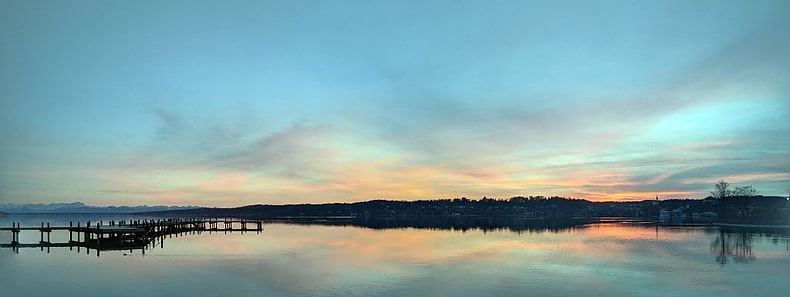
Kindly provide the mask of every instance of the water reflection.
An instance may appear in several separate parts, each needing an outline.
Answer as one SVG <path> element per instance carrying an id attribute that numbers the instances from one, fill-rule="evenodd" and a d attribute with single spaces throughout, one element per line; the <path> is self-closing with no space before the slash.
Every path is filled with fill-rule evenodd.
<path id="1" fill-rule="evenodd" d="M 402 218 L 374 219 L 355 218 L 347 219 L 299 219 L 269 220 L 270 223 L 281 223 L 303 225 L 346 226 L 362 227 L 372 229 L 402 229 L 409 228 L 435 230 L 466 231 L 480 230 L 484 232 L 499 231 L 508 231 L 519 234 L 524 233 L 540 233 L 545 232 L 554 233 L 569 232 L 581 228 L 585 228 L 592 223 L 600 222 L 600 220 L 587 218 L 569 219 L 539 219 L 517 218 L 505 218 L 461 216 L 457 217 L 424 217 Z"/>
<path id="2" fill-rule="evenodd" d="M 297 224 L 269 223 L 259 237 L 237 234 L 198 234 L 169 239 L 164 249 L 153 249 L 143 257 L 136 253 L 132 256 L 109 252 L 101 257 L 76 257 L 67 250 L 53 250 L 52 255 L 29 250 L 16 254 L 0 248 L 0 285 L 9 296 L 35 295 L 44 296 L 100 296 L 109 292 L 114 296 L 384 296 L 670 296 L 768 296 L 767 291 L 785 287 L 790 274 L 790 254 L 785 246 L 788 235 L 769 231 L 721 230 L 717 227 L 689 226 L 662 226 L 647 222 L 599 221 L 577 225 L 556 222 L 541 225 L 534 221 L 528 223 L 513 221 L 498 225 L 497 221 L 472 219 L 456 226 L 433 221 L 408 225 L 401 221 L 376 222 L 356 225 L 352 222 L 302 221 Z M 750 253 L 754 258 L 749 265 L 737 265 L 732 255 L 743 249 L 738 234 L 746 234 Z M 711 253 L 711 242 L 721 245 L 725 241 L 728 266 L 721 265 Z M 52 286 L 34 286 L 41 279 L 53 280 Z"/>
<path id="3" fill-rule="evenodd" d="M 610 241 L 631 240 L 647 241 L 685 240 L 696 237 L 700 230 L 704 230 L 704 234 L 715 235 L 710 241 L 709 250 L 719 265 L 723 266 L 731 262 L 746 264 L 754 262 L 757 258 L 753 250 L 753 240 L 765 238 L 775 246 L 781 244 L 785 246 L 785 250 L 790 254 L 790 230 L 774 229 L 765 230 L 736 228 L 666 225 L 659 222 L 631 221 L 620 218 L 602 219 L 557 219 L 551 220 L 478 217 L 426 217 L 405 219 L 399 218 L 369 220 L 365 219 L 293 219 L 268 221 L 269 224 L 301 225 L 319 227 L 355 227 L 378 230 L 397 230 L 420 229 L 435 231 L 471 232 L 480 231 L 484 234 L 491 232 L 505 232 L 517 234 L 558 234 L 565 233 L 584 234 L 598 238 L 604 238 Z M 82 215 L 72 216 L 57 215 L 53 216 L 15 216 L 0 219 L 0 224 L 10 219 L 23 221 L 27 224 L 40 220 L 50 220 L 61 223 L 74 219 L 96 218 Z M 218 238 L 204 238 L 199 241 L 217 247 L 221 247 L 221 251 L 243 250 L 250 251 L 242 237 L 237 243 Z M 532 242 L 505 245 L 541 249 L 550 246 Z M 410 238 L 387 238 L 383 241 L 391 241 L 389 248 L 403 242 L 412 243 Z M 587 248 L 576 243 L 565 242 L 562 248 L 575 247 L 577 250 Z M 358 244 L 343 243 L 343 245 L 358 247 Z M 111 219 L 112 217 L 102 216 L 97 219 Z M 604 257 L 615 254 L 610 250 Z M 44 245 L 42 240 L 42 246 L 47 246 L 47 252 L 52 244 Z M 609 250 L 619 248 L 615 246 L 608 246 Z M 0 243 L 0 247 L 13 246 Z M 160 241 L 155 246 L 163 247 Z M 425 246 L 425 243 L 420 243 L 416 246 Z M 198 247 L 194 251 L 200 254 Z M 127 216 L 131 218 L 140 218 L 133 216 Z"/>
<path id="4" fill-rule="evenodd" d="M 781 242 L 785 243 L 787 252 L 790 252 L 790 235 L 788 231 L 780 229 L 767 230 L 735 228 L 722 227 L 718 229 L 716 236 L 710 243 L 710 253 L 715 256 L 716 262 L 723 266 L 732 261 L 736 263 L 751 263 L 757 259 L 753 251 L 753 242 L 755 238 L 760 239 L 767 239 L 776 246 Z"/>
<path id="5" fill-rule="evenodd" d="M 752 251 L 752 234 L 743 232 L 735 233 L 730 233 L 726 232 L 721 228 L 716 238 L 711 242 L 710 249 L 712 254 L 716 256 L 716 262 L 722 265 L 727 264 L 730 258 L 737 263 L 749 263 L 755 260 L 755 257 Z"/>

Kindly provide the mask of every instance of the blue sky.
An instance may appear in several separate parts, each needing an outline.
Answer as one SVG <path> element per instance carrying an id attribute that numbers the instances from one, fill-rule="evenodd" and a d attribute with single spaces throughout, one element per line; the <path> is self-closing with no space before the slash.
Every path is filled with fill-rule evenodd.
<path id="1" fill-rule="evenodd" d="M 629 200 L 662 197 L 702 197 L 721 178 L 737 185 L 751 184 L 767 196 L 790 194 L 790 47 L 788 1 L 164 1 L 2 1 L 0 11 L 0 202 L 37 203 L 81 201 L 91 204 L 184 204 L 227 206 L 257 203 L 290 203 L 400 199 L 533 195 L 558 195 L 597 200 Z"/>

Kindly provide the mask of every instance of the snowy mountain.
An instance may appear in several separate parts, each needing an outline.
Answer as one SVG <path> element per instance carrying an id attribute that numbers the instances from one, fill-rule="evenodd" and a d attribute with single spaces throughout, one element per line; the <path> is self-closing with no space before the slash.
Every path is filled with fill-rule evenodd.
<path id="1" fill-rule="evenodd" d="M 176 210 L 199 208 L 192 206 L 111 206 L 107 207 L 89 206 L 79 202 L 72 203 L 35 204 L 0 204 L 0 212 L 4 212 L 10 214 L 37 213 L 124 213 L 151 212 L 155 211 Z"/>

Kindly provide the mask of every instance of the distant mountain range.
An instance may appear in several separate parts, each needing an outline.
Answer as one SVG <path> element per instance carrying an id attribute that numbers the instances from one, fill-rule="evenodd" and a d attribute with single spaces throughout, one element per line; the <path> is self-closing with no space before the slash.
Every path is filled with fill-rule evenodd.
<path id="1" fill-rule="evenodd" d="M 107 207 L 89 206 L 78 201 L 73 203 L 34 204 L 0 204 L 0 213 L 16 214 L 35 213 L 89 213 L 93 214 L 112 213 L 127 213 L 150 212 L 177 210 L 195 209 L 199 207 L 191 206 L 111 206 Z"/>

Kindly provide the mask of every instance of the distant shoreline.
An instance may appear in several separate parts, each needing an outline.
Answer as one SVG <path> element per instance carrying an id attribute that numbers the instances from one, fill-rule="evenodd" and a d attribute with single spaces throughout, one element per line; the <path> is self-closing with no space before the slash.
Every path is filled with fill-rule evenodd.
<path id="1" fill-rule="evenodd" d="M 775 196 L 734 197 L 723 200 L 709 198 L 699 199 L 646 200 L 635 202 L 600 202 L 560 197 L 519 196 L 506 199 L 495 199 L 485 198 L 478 200 L 464 198 L 408 201 L 376 200 L 348 203 L 265 205 L 252 205 L 230 208 L 157 207 L 114 207 L 100 208 L 87 206 L 81 203 L 19 206 L 18 212 L 0 208 L 0 212 L 16 215 L 130 216 L 177 217 L 232 217 L 250 219 L 306 221 L 314 220 L 355 221 L 395 220 L 410 221 L 440 220 L 447 221 L 472 220 L 566 220 L 577 219 L 624 218 L 657 222 L 661 224 L 680 224 L 691 223 L 735 227 L 756 227 L 787 228 L 790 224 L 790 201 L 783 197 Z"/>
<path id="2" fill-rule="evenodd" d="M 786 229 L 790 229 L 790 224 L 747 224 L 727 223 L 713 223 L 713 225 L 721 227 L 728 227 L 751 228 L 769 228 Z"/>

